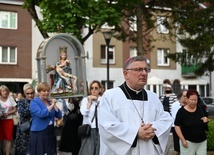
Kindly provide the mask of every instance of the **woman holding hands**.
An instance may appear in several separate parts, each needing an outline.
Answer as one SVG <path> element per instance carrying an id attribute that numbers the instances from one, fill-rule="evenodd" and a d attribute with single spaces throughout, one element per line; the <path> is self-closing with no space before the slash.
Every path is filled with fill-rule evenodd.
<path id="1" fill-rule="evenodd" d="M 37 91 L 39 95 L 35 99 L 31 100 L 30 105 L 30 110 L 32 118 L 32 123 L 30 131 L 29 154 L 32 155 L 55 155 L 57 154 L 56 145 L 56 138 L 54 126 L 54 119 L 57 118 L 61 118 L 62 114 L 58 107 L 56 105 L 56 100 L 54 99 L 49 100 L 50 86 L 45 82 L 43 82 L 37 85 Z"/>
<path id="2" fill-rule="evenodd" d="M 180 139 L 180 154 L 183 155 L 206 155 L 207 153 L 207 143 L 206 130 L 208 130 L 207 124 L 209 120 L 208 116 L 207 116 L 204 108 L 198 103 L 199 97 L 199 95 L 197 91 L 192 89 L 189 89 L 186 94 L 187 100 L 186 99 L 187 104 L 183 107 L 178 110 L 175 120 L 175 130 Z"/>
<path id="3" fill-rule="evenodd" d="M 81 143 L 81 147 L 79 153 L 79 155 L 87 155 L 85 154 L 92 155 L 99 155 L 100 143 L 100 139 L 98 130 L 98 126 L 97 121 L 99 118 L 97 118 L 97 107 L 99 106 L 99 102 L 101 98 L 100 96 L 102 95 L 102 86 L 100 82 L 96 80 L 95 80 L 91 82 L 89 88 L 89 96 L 88 96 L 84 98 L 83 99 L 81 103 L 80 111 L 83 116 L 83 124 L 90 124 L 91 126 L 91 133 L 89 137 L 85 138 L 82 139 Z"/>

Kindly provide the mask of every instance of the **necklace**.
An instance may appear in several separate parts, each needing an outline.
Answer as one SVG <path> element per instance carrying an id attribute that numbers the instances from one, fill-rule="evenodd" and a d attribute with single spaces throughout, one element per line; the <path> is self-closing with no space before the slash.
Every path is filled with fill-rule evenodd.
<path id="1" fill-rule="evenodd" d="M 133 101 L 132 97 L 131 96 L 124 85 L 123 83 L 123 86 L 125 90 L 132 102 L 132 103 L 136 110 L 142 122 L 142 126 L 144 123 L 144 119 L 143 121 L 144 113 L 144 93 L 142 89 L 143 104 L 143 117 L 141 116 L 136 106 Z"/>

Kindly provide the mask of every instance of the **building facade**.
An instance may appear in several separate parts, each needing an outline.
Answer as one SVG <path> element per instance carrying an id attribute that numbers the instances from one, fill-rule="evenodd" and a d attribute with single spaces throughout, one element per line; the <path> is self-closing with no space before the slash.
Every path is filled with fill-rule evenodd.
<path id="1" fill-rule="evenodd" d="M 34 22 L 26 10 L 21 7 L 23 1 L 12 1 L 0 1 L 0 49 L 0 72 L 1 70 L 0 79 L 0 85 L 3 84 L 8 85 L 13 91 L 21 91 L 23 84 L 28 82 L 37 81 L 38 75 L 36 63 L 36 54 L 40 43 L 44 40 Z M 177 93 L 181 88 L 191 89 L 189 88 L 196 89 L 200 92 L 201 96 L 209 96 L 210 93 L 207 84 L 212 83 L 209 77 L 205 76 L 201 77 L 194 76 L 188 76 L 189 72 L 183 73 L 183 66 L 180 65 L 167 58 L 167 53 L 173 53 L 177 51 L 182 52 L 185 50 L 178 42 L 175 38 L 170 38 L 174 41 L 169 40 L 169 30 L 160 22 L 164 20 L 166 15 L 158 12 L 155 17 L 157 21 L 157 27 L 149 34 L 154 37 L 156 41 L 152 43 L 153 48 L 146 56 L 150 62 L 151 70 L 148 76 L 148 83 L 146 88 L 155 92 L 159 95 L 162 95 L 164 82 L 172 85 L 175 93 Z M 101 32 L 91 36 L 84 44 L 85 53 L 87 53 L 86 64 L 86 74 L 88 83 L 94 80 L 100 80 L 106 87 L 107 75 L 106 61 L 107 55 L 105 40 Z M 119 41 L 114 38 L 111 38 L 109 50 L 110 66 L 109 72 L 110 88 L 120 86 L 124 81 L 123 72 L 123 63 L 130 57 L 137 55 L 136 44 L 129 42 L 123 42 Z M 86 34 L 86 30 L 83 30 L 83 35 Z M 174 29 L 172 33 L 177 33 Z"/>
<path id="2" fill-rule="evenodd" d="M 0 85 L 4 84 L 8 86 L 11 91 L 22 92 L 22 88 L 25 83 L 32 81 L 32 43 L 32 20 L 30 16 L 27 11 L 21 7 L 22 3 L 21 1 L 0 1 L 0 73 Z"/>

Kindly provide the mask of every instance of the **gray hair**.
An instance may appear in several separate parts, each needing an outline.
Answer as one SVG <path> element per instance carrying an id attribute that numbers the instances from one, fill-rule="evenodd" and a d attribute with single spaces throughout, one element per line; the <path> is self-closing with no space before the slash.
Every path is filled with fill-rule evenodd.
<path id="1" fill-rule="evenodd" d="M 148 59 L 141 56 L 134 56 L 136 57 L 132 57 L 125 61 L 127 62 L 124 63 L 123 70 L 125 70 L 129 67 L 128 66 L 134 62 L 139 61 L 143 61 L 147 63 L 148 66 L 149 64 L 148 63 Z"/>

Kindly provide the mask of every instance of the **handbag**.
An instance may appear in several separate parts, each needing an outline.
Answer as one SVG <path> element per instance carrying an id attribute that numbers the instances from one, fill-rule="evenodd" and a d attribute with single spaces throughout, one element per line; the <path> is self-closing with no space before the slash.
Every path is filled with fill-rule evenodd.
<path id="1" fill-rule="evenodd" d="M 19 125 L 21 131 L 23 132 L 29 130 L 30 130 L 31 122 L 32 121 L 27 121 Z"/>
<path id="2" fill-rule="evenodd" d="M 79 125 L 78 132 L 78 136 L 81 138 L 86 138 L 90 136 L 91 127 L 90 124 L 84 124 L 80 126 Z"/>
<path id="3" fill-rule="evenodd" d="M 91 125 L 89 124 L 84 124 L 80 126 L 79 125 L 78 132 L 78 136 L 81 138 L 85 138 L 90 137 L 91 129 Z M 97 108 L 99 103 L 99 101 L 95 107 L 95 112 L 93 117 L 91 121 L 92 123 L 95 117 L 96 120 L 96 128 L 98 132 L 97 116 Z"/>
<path id="4" fill-rule="evenodd" d="M 64 125 L 63 120 L 63 118 L 56 120 L 56 123 L 57 127 L 60 127 Z"/>
<path id="5" fill-rule="evenodd" d="M 17 111 L 14 115 L 13 113 L 13 119 L 14 125 L 18 125 L 19 121 L 19 115 Z"/>

